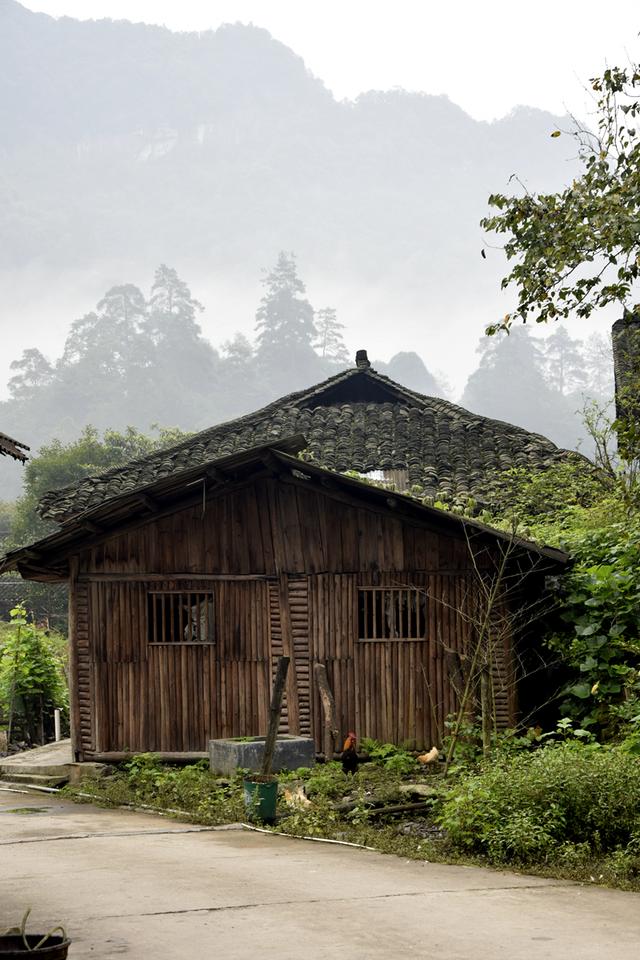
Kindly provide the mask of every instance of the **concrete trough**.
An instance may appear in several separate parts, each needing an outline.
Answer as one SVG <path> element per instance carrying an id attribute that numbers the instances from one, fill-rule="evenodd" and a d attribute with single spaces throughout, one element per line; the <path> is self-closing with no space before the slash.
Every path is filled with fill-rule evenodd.
<path id="1" fill-rule="evenodd" d="M 209 740 L 209 749 L 210 767 L 213 772 L 223 775 L 233 775 L 239 767 L 256 773 L 261 769 L 266 737 L 253 737 L 251 738 L 233 738 Z M 294 770 L 300 767 L 311 767 L 315 762 L 315 745 L 313 738 L 285 734 L 278 736 L 275 746 L 272 768 L 274 772 L 285 770 Z"/>

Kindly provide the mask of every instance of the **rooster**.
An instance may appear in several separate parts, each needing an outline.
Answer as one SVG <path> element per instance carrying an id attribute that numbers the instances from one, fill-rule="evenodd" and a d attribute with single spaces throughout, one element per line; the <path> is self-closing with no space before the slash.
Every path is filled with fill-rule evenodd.
<path id="1" fill-rule="evenodd" d="M 353 775 L 357 772 L 358 766 L 358 757 L 356 748 L 357 740 L 356 736 L 354 732 L 349 732 L 344 742 L 341 756 L 343 773 Z"/>

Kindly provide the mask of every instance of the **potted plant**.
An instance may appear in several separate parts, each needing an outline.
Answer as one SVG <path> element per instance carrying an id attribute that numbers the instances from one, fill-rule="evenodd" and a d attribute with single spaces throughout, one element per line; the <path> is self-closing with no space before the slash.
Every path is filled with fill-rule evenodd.
<path id="1" fill-rule="evenodd" d="M 66 960 L 70 943 L 63 926 L 57 925 L 46 934 L 26 934 L 26 924 L 32 908 L 28 908 L 23 916 L 20 926 L 11 928 L 4 934 L 0 936 L 0 960 L 23 960 L 26 956 L 51 960 Z"/>

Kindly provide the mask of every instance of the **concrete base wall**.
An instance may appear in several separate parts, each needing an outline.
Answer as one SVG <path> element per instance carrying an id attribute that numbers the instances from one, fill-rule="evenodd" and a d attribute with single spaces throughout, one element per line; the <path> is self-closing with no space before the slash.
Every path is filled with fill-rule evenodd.
<path id="1" fill-rule="evenodd" d="M 264 754 L 265 738 L 253 738 L 247 741 L 242 741 L 230 738 L 209 741 L 209 754 L 211 771 L 224 775 L 233 775 L 238 767 L 254 772 L 261 769 Z M 315 762 L 315 745 L 312 738 L 289 735 L 280 735 L 276 741 L 272 768 L 274 772 L 281 770 L 294 770 L 300 767 L 311 767 Z"/>

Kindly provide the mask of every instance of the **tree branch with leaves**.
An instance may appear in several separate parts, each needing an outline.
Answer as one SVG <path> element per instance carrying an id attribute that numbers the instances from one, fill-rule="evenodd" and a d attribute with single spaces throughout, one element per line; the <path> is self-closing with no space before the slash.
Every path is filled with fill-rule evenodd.
<path id="1" fill-rule="evenodd" d="M 497 193 L 489 197 L 489 204 L 499 212 L 480 221 L 487 232 L 508 237 L 503 249 L 509 261 L 516 261 L 502 281 L 502 289 L 515 284 L 519 300 L 512 311 L 486 329 L 489 334 L 510 327 L 514 320 L 544 322 L 574 315 L 584 318 L 612 302 L 627 310 L 636 311 L 640 270 L 640 138 L 636 125 L 640 118 L 640 64 L 626 68 L 612 68 L 590 81 L 596 102 L 597 124 L 595 133 L 576 123 L 568 135 L 575 139 L 584 171 L 564 190 L 554 194 L 534 194 L 524 189 L 524 195 L 508 196 Z M 559 138 L 563 131 L 555 130 L 550 136 Z"/>

